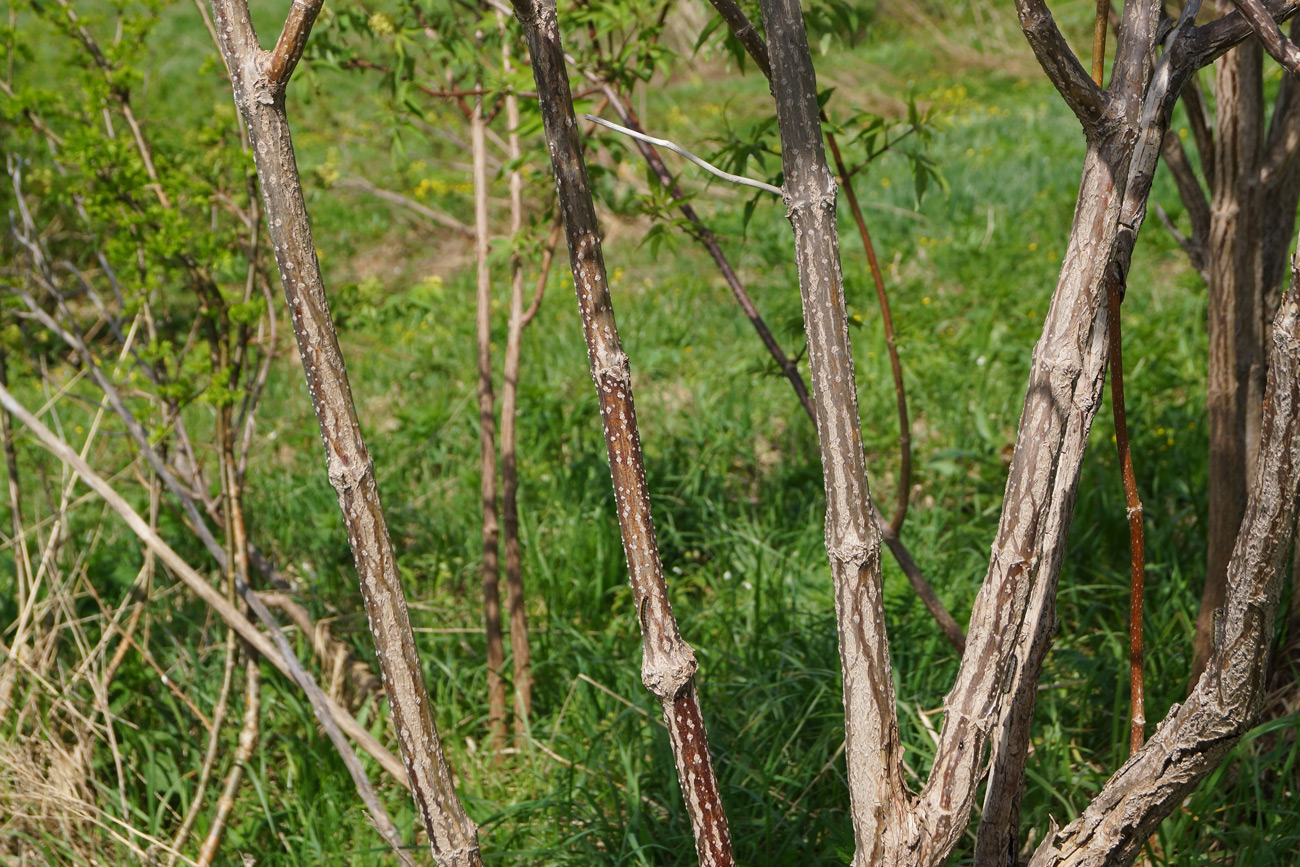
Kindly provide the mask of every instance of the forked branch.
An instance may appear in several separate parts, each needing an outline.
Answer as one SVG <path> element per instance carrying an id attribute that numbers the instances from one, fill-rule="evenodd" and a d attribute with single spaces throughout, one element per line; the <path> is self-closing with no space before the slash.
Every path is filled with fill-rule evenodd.
<path id="1" fill-rule="evenodd" d="M 1259 459 L 1245 518 L 1229 566 L 1229 585 L 1221 632 L 1204 673 L 1183 706 L 1175 706 L 1147 744 L 1116 772 L 1080 818 L 1044 841 L 1032 858 L 1032 866 L 1131 864 L 1154 829 L 1236 744 L 1260 710 L 1264 694 L 1266 662 L 1272 640 L 1285 560 L 1292 540 L 1300 465 L 1300 276 L 1293 268 L 1290 288 L 1275 319 Z"/>
<path id="2" fill-rule="evenodd" d="M 370 456 L 361 431 L 337 334 L 334 328 L 314 246 L 285 109 L 285 86 L 304 44 L 320 3 L 295 3 L 275 52 L 260 50 L 246 0 L 212 0 L 214 16 L 238 108 L 248 128 L 262 190 L 269 232 L 326 455 L 329 479 L 336 492 L 350 542 L 390 704 L 391 715 L 415 799 L 435 857 L 441 865 L 480 865 L 477 829 L 458 799 L 436 729 Z"/>

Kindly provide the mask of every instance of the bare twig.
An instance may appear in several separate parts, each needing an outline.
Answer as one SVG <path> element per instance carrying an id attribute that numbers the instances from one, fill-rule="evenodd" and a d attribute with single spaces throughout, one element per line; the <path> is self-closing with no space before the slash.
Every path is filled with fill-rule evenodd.
<path id="1" fill-rule="evenodd" d="M 183 583 L 230 625 L 259 653 L 283 673 L 292 677 L 290 667 L 271 640 L 261 632 L 167 544 L 161 538 L 155 530 L 70 447 L 36 418 L 4 388 L 0 385 L 0 403 L 16 416 L 37 438 L 46 449 L 67 465 L 125 521 L 128 526 Z M 401 763 L 381 745 L 343 708 L 327 698 L 328 710 L 348 735 L 372 756 L 398 781 L 407 786 L 407 779 Z"/>
<path id="2" fill-rule="evenodd" d="M 209 867 L 216 855 L 227 821 L 235 806 L 235 801 L 247 763 L 251 760 L 259 737 L 260 719 L 261 676 L 257 659 L 250 654 L 245 666 L 245 708 L 243 726 L 239 736 L 233 764 L 229 772 L 207 834 L 200 849 L 196 863 L 200 867 Z"/>
<path id="3" fill-rule="evenodd" d="M 501 627 L 499 543 L 500 539 L 497 450 L 495 439 L 495 402 L 491 353 L 491 301 L 492 279 L 489 261 L 490 236 L 485 132 L 487 122 L 483 116 L 483 97 L 476 95 L 470 120 L 475 211 L 476 309 L 480 463 L 480 491 L 482 564 L 480 572 L 484 603 L 483 614 L 485 627 L 488 700 L 488 744 L 498 755 L 505 744 L 506 689 L 503 677 L 504 655 Z"/>
<path id="4" fill-rule="evenodd" d="M 429 221 L 453 230 L 466 237 L 473 237 L 474 229 L 441 210 L 437 210 L 399 193 L 378 187 L 362 177 L 347 177 L 336 182 L 336 186 L 361 190 L 383 200 L 396 204 Z"/>
<path id="5" fill-rule="evenodd" d="M 783 192 L 780 188 L 764 182 L 727 172 L 711 164 L 682 147 L 668 140 L 652 137 L 612 122 L 602 119 L 590 114 L 583 115 L 587 120 L 646 143 L 667 149 L 677 153 L 696 165 L 719 178 L 735 184 L 755 188 L 780 196 Z"/>

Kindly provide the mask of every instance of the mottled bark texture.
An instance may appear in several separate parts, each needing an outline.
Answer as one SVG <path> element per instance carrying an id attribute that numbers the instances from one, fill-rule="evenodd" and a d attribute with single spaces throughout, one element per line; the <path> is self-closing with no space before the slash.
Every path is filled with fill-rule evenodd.
<path id="1" fill-rule="evenodd" d="M 855 865 L 873 864 L 902 847 L 909 823 L 892 677 L 884 623 L 880 555 L 881 533 L 872 519 L 838 246 L 836 187 L 823 150 L 815 77 L 798 0 L 763 0 L 761 6 L 772 68 L 772 83 L 782 144 L 784 197 L 793 231 L 827 501 L 825 539 L 832 572 L 843 682 L 847 768 L 856 846 Z"/>
<path id="2" fill-rule="evenodd" d="M 907 511 L 911 479 L 911 439 L 907 403 L 888 299 L 873 243 L 851 182 L 851 174 L 843 161 L 834 133 L 824 129 L 826 141 L 863 244 L 876 290 L 894 382 L 900 429 L 900 465 L 898 498 L 892 519 L 884 520 L 873 501 L 868 507 L 887 547 L 949 642 L 960 655 L 965 650 L 965 634 L 931 586 L 899 535 Z M 716 239 L 702 224 L 688 203 L 680 208 L 693 226 L 695 233 L 710 251 L 737 299 L 774 359 L 790 381 L 808 416 L 816 428 L 816 411 L 796 365 L 788 359 L 772 337 L 717 245 Z M 709 0 L 770 82 L 772 71 L 767 44 L 735 0 Z M 652 169 L 676 199 L 681 195 L 653 146 L 639 141 L 639 146 Z M 624 124 L 640 131 L 629 109 Z M 818 118 L 825 123 L 826 116 L 823 110 Z"/>
<path id="3" fill-rule="evenodd" d="M 1123 287 L 1173 100 L 1192 72 L 1247 35 L 1248 27 L 1238 16 L 1194 28 L 1195 2 L 1177 26 L 1163 30 L 1158 2 L 1131 2 L 1125 6 L 1112 87 L 1105 93 L 1093 83 L 1065 43 L 1043 3 L 1024 0 L 1018 6 L 1024 29 L 1044 68 L 1084 126 L 1089 142 L 1075 221 L 1059 281 L 1034 359 L 1001 521 L 985 583 L 975 603 L 966 653 L 954 688 L 945 701 L 946 718 L 931 776 L 921 794 L 901 810 L 892 783 L 890 729 L 878 721 L 892 717 L 892 690 L 883 691 L 891 706 L 862 727 L 876 739 L 879 773 L 863 785 L 854 783 L 852 752 L 849 763 L 859 864 L 938 864 L 944 860 L 966 828 L 987 744 L 994 737 L 994 779 L 986 807 L 1012 806 L 989 827 L 987 863 L 1015 863 L 1019 796 L 1037 678 L 1055 625 L 1055 594 L 1090 425 L 1100 404 L 1107 352 L 1108 316 L 1105 307 L 1108 281 Z M 835 496 L 855 486 L 855 441 L 842 436 L 826 460 L 829 524 L 835 529 Z M 796 216 L 807 210 L 798 186 L 798 154 L 782 125 L 787 187 L 798 248 L 814 242 L 800 234 Z M 773 13 L 780 0 L 763 4 L 780 111 L 789 112 L 781 96 L 800 76 L 780 67 Z M 890 683 L 883 628 L 868 636 L 869 618 L 848 618 L 853 637 L 872 640 L 877 682 Z M 808 311 L 810 344 L 814 392 L 821 408 L 822 385 L 816 373 L 818 330 L 834 331 L 835 311 Z M 834 249 L 803 256 L 820 278 L 836 281 Z M 853 687 L 845 673 L 849 734 L 855 728 Z M 802 126 L 815 127 L 815 104 L 805 97 Z M 867 500 L 865 480 L 851 492 L 854 499 Z M 1164 56 L 1156 50 L 1158 34 L 1168 34 Z M 810 200 L 826 199 L 814 180 Z M 838 542 L 828 531 L 829 548 Z M 845 654 L 846 670 L 855 657 Z M 903 845 L 881 845 L 894 838 Z"/>
<path id="4" fill-rule="evenodd" d="M 623 544 L 643 639 L 642 682 L 661 703 L 701 864 L 710 867 L 734 864 L 727 821 L 721 802 L 695 686 L 696 662 L 693 651 L 682 639 L 672 613 L 655 534 L 633 400 L 630 366 L 617 331 L 586 166 L 581 148 L 554 0 L 513 0 L 527 41 L 566 233 L 592 377 L 597 390 Z"/>
<path id="5" fill-rule="evenodd" d="M 1274 323 L 1259 456 L 1247 509 L 1229 566 L 1223 623 L 1206 668 L 1184 705 L 1175 705 L 1145 747 L 1120 768 L 1078 820 L 1045 839 L 1030 862 L 1035 867 L 1062 865 L 1097 867 L 1132 864 L 1161 820 L 1171 813 L 1198 782 L 1214 770 L 1245 732 L 1263 705 L 1265 664 L 1271 644 L 1284 564 L 1292 540 L 1300 461 L 1300 277 L 1293 270 L 1291 284 Z"/>
<path id="6" fill-rule="evenodd" d="M 1191 235 L 1180 242 L 1207 283 L 1209 350 L 1207 392 L 1209 428 L 1207 571 L 1196 628 L 1190 685 L 1196 682 L 1212 649 L 1215 616 L 1224 603 L 1228 563 L 1244 512 L 1258 448 L 1267 355 L 1267 324 L 1277 307 L 1300 191 L 1300 108 L 1294 76 L 1285 76 L 1276 96 L 1267 126 L 1262 45 L 1251 39 L 1219 58 L 1214 65 L 1214 107 L 1212 119 L 1198 89 L 1189 88 L 1183 99 L 1194 125 L 1208 199 L 1180 143 L 1171 135 L 1166 145 L 1167 161 L 1191 222 Z M 1284 45 L 1293 48 L 1270 18 L 1268 31 L 1283 41 L 1276 48 L 1285 57 Z M 1218 12 L 1229 13 L 1235 4 L 1221 0 L 1215 5 Z M 1256 15 L 1264 14 L 1261 4 L 1251 3 Z"/>
<path id="7" fill-rule="evenodd" d="M 321 3 L 296 1 L 274 52 L 259 47 L 245 0 L 213 0 L 213 11 L 237 105 L 248 128 L 262 190 L 269 232 L 325 450 L 329 478 L 338 495 L 389 700 L 392 719 L 411 786 L 435 859 L 442 865 L 479 865 L 477 830 L 458 799 L 436 730 L 374 475 L 372 461 L 364 443 L 318 265 L 285 110 L 285 89 Z"/>

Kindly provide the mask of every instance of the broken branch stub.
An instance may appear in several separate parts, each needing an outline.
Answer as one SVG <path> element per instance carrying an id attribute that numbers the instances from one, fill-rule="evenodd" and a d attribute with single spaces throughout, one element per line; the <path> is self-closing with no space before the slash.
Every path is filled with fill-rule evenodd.
<path id="1" fill-rule="evenodd" d="M 213 0 L 212 6 L 237 105 L 248 129 L 265 204 L 268 228 L 326 454 L 328 474 L 343 513 L 396 732 L 413 793 L 438 864 L 471 867 L 480 864 L 477 829 L 458 799 L 436 729 L 374 474 L 372 461 L 361 433 L 338 339 L 333 325 L 315 251 L 285 109 L 285 89 L 321 3 L 296 1 L 274 52 L 260 49 L 245 0 Z"/>
<path id="2" fill-rule="evenodd" d="M 701 865 L 709 866 L 734 864 L 727 820 L 722 807 L 695 685 L 696 662 L 693 650 L 682 640 L 670 605 L 655 533 L 633 400 L 630 366 L 617 332 L 596 219 L 561 42 L 554 0 L 513 0 L 527 41 L 570 253 L 571 267 L 602 419 L 621 532 L 643 640 L 642 680 L 661 703 Z"/>

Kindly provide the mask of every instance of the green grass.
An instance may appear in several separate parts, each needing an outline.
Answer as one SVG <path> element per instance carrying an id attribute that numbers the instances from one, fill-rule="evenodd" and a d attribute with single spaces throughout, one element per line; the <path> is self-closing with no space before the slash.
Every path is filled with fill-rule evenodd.
<path id="1" fill-rule="evenodd" d="M 498 761 L 484 753 L 486 674 L 480 617 L 473 282 L 459 243 L 421 233 L 384 206 L 321 182 L 336 170 L 409 192 L 428 174 L 455 182 L 445 146 L 412 138 L 405 157 L 392 155 L 374 79 L 315 66 L 293 86 L 289 104 L 327 280 L 333 290 L 353 387 L 378 473 L 441 732 L 470 813 L 481 825 L 487 863 L 691 864 L 694 850 L 656 705 L 639 682 L 640 647 L 576 308 L 562 254 L 524 348 L 520 427 L 521 519 L 536 681 L 532 735 L 568 763 L 526 746 Z M 646 222 L 612 217 L 606 256 L 623 339 L 631 361 L 659 537 L 677 618 L 700 660 L 700 694 L 740 864 L 846 864 L 853 850 L 841 745 L 843 724 L 829 574 L 822 545 L 822 488 L 814 432 L 704 254 L 685 236 L 656 251 L 637 243 Z M 1016 41 L 1008 68 L 965 66 L 939 56 L 897 23 L 888 23 L 854 51 L 820 58 L 822 79 L 840 85 L 831 109 L 896 99 L 900 90 L 942 106 L 947 125 L 931 150 L 951 188 L 916 204 L 902 159 L 875 164 L 857 181 L 889 282 L 914 424 L 915 496 L 903 536 L 946 603 L 963 624 L 987 563 L 1029 363 L 1068 234 L 1083 149 L 1082 132 Z M 1130 425 L 1147 523 L 1148 719 L 1157 720 L 1183 695 L 1205 552 L 1204 291 L 1168 235 L 1154 220 L 1142 235 L 1124 310 Z M 1127 754 L 1127 533 L 1108 408 L 1099 415 L 1084 468 L 1060 593 L 1060 628 L 1043 680 L 1066 685 L 1040 693 L 1023 824 L 1040 839 L 1051 820 L 1070 821 Z M 247 502 L 253 541 L 276 556 L 310 609 L 373 661 L 349 553 L 298 366 L 290 352 L 275 368 L 260 418 Z M 267 669 L 262 737 L 222 852 L 254 852 L 260 865 L 388 862 L 342 767 L 300 693 Z M 1258 728 L 1164 825 L 1147 853 L 1153 865 L 1292 864 L 1298 851 L 1293 717 Z M 112 686 L 133 826 L 166 839 L 188 806 L 204 743 L 200 729 L 134 653 Z M 775 332 L 792 352 L 802 347 L 799 300 L 781 203 L 763 201 L 745 226 L 736 192 L 685 174 L 687 185 Z M 938 708 L 958 661 L 892 562 L 885 561 L 885 600 L 906 762 L 924 778 L 933 746 L 918 712 Z M 892 507 L 897 466 L 894 394 L 864 255 L 845 213 L 841 227 L 863 423 L 873 490 L 884 508 Z M 753 75 L 719 84 L 720 60 L 704 57 L 649 93 L 648 127 L 698 150 L 765 110 L 766 86 Z M 145 115 L 165 138 L 230 107 L 191 7 L 166 7 L 156 38 L 173 48 L 153 61 Z M 220 633 L 203 610 L 173 595 L 150 603 L 153 649 L 202 709 L 210 709 L 221 679 Z M 139 548 L 116 527 L 90 567 L 107 599 L 117 599 L 139 566 Z M 101 808 L 119 812 L 112 761 L 104 749 L 94 759 Z M 419 823 L 401 789 L 382 781 L 383 800 L 406 833 Z M 81 863 L 84 853 L 52 832 L 36 842 L 52 862 Z M 167 519 L 166 536 L 197 563 L 204 559 L 177 521 Z M 497 364 L 505 341 L 505 300 L 499 301 L 494 332 Z M 1087 3 L 1065 3 L 1062 21 L 1079 30 Z M 360 714 L 383 735 L 386 714 L 370 702 Z M 1154 196 L 1172 210 L 1177 197 L 1163 175 Z M 438 205 L 465 218 L 466 201 L 453 195 Z M 967 20 L 964 5 L 950 24 L 955 39 Z"/>

